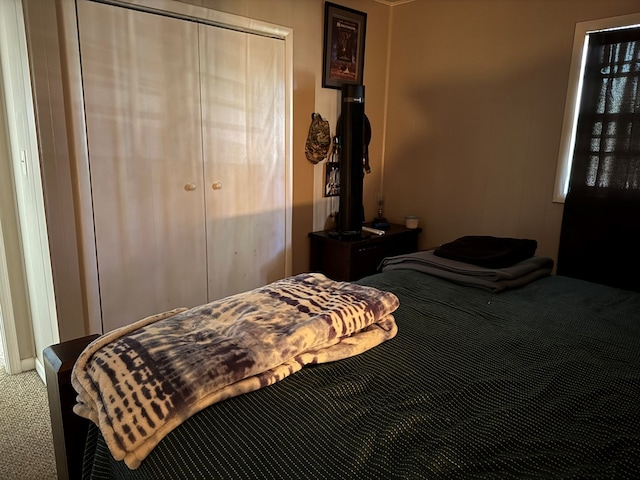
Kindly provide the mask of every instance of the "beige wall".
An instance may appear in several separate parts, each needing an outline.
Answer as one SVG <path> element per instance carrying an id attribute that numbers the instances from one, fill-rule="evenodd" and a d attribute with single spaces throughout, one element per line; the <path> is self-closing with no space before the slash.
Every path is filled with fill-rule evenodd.
<path id="1" fill-rule="evenodd" d="M 61 340 L 67 340 L 88 333 L 86 297 L 81 278 L 82 259 L 78 251 L 77 217 L 73 210 L 80 208 L 73 187 L 75 172 L 69 159 L 69 146 L 73 133 L 65 115 L 63 64 L 65 59 L 59 48 L 60 5 L 68 0 L 24 0 L 38 115 L 38 130 L 42 159 L 46 201 Z M 304 156 L 304 148 L 312 112 L 318 112 L 330 121 L 333 131 L 339 113 L 340 91 L 322 88 L 322 69 L 324 0 L 182 0 L 189 3 L 293 28 L 294 83 L 293 102 L 293 230 L 292 234 L 293 274 L 306 271 L 309 264 L 308 232 L 314 230 L 314 201 L 317 197 L 317 179 L 322 173 L 322 165 L 313 166 Z M 365 204 L 373 206 L 375 193 L 379 188 L 382 172 L 381 166 L 389 17 L 390 6 L 370 0 L 343 0 L 340 4 L 368 13 L 365 62 L 366 110 L 373 127 L 373 137 L 370 149 L 372 173 L 365 181 Z"/>
<path id="2" fill-rule="evenodd" d="M 322 88 L 322 71 L 324 8 L 324 0 L 180 0 L 184 2 L 290 27 L 294 33 L 294 92 L 293 107 L 294 127 L 293 150 L 293 274 L 308 270 L 309 265 L 308 232 L 323 227 L 324 219 L 314 227 L 313 220 L 313 201 L 322 201 L 321 192 L 314 193 L 314 174 L 317 182 L 321 177 L 323 165 L 314 166 L 304 157 L 304 149 L 312 112 L 318 112 L 330 122 L 333 135 L 340 108 L 340 90 Z M 336 3 L 367 13 L 367 32 L 366 36 L 364 82 L 365 86 L 365 111 L 372 125 L 372 141 L 370 147 L 370 160 L 372 173 L 366 177 L 364 184 L 364 201 L 367 216 L 373 216 L 375 206 L 375 194 L 379 189 L 382 172 L 382 157 L 389 19 L 390 6 L 371 0 L 343 0 Z"/>
<path id="3" fill-rule="evenodd" d="M 538 253 L 555 257 L 563 206 L 551 202 L 575 22 L 637 12 L 639 0 L 418 0 L 392 7 L 373 0 L 342 0 L 337 3 L 368 13 L 365 60 L 366 112 L 374 129 L 370 151 L 373 173 L 364 179 L 365 207 L 368 218 L 375 212 L 375 194 L 383 183 L 387 200 L 385 213 L 392 221 L 401 222 L 405 214 L 420 214 L 422 228 L 421 247 L 438 244 L 469 233 L 536 238 L 539 242 Z M 294 31 L 293 178 L 293 274 L 308 269 L 308 232 L 314 229 L 314 202 L 318 201 L 317 183 L 322 166 L 312 166 L 303 155 L 311 112 L 319 112 L 330 121 L 333 130 L 339 113 L 340 91 L 321 88 L 324 2 L 320 0 L 182 0 L 190 3 L 290 27 Z M 51 240 L 53 256 L 59 258 L 53 276 L 64 283 L 69 294 L 63 299 L 69 315 L 60 314 L 62 340 L 81 335 L 82 290 L 78 287 L 79 261 L 70 251 L 75 235 L 69 204 L 73 197 L 57 178 L 45 188 L 65 194 L 47 209 L 59 217 L 59 235 Z M 64 122 L 54 122 L 50 116 L 51 125 L 39 129 L 50 137 L 39 139 L 48 150 L 42 155 L 51 172 L 65 169 Z M 41 23 L 55 22 L 54 2 L 47 0 L 25 0 L 35 22 L 33 33 L 46 30 Z M 41 58 L 52 63 L 45 68 L 52 77 L 42 84 L 41 94 L 61 89 L 54 38 L 43 41 L 49 53 Z M 60 178 L 72 180 L 72 172 Z"/>
<path id="4" fill-rule="evenodd" d="M 539 243 L 538 253 L 556 258 L 563 205 L 551 203 L 561 131 L 575 22 L 639 12 L 638 0 L 419 0 L 392 8 L 391 53 L 384 184 L 389 218 L 399 221 L 407 214 L 419 214 L 423 230 L 421 246 L 437 245 L 462 235 L 479 234 L 535 238 Z"/>

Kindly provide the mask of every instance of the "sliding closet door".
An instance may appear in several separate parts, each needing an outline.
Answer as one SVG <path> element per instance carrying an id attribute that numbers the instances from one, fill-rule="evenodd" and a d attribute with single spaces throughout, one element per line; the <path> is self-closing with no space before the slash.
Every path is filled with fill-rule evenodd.
<path id="1" fill-rule="evenodd" d="M 267 37 L 200 25 L 200 54 L 205 175 L 209 281 L 209 299 L 213 300 L 262 285 L 285 276 L 285 202 L 286 198 L 285 169 L 285 86 L 284 41 Z"/>
<path id="2" fill-rule="evenodd" d="M 192 22 L 82 0 L 78 5 L 78 19 L 89 153 L 102 317 L 105 332 L 143 317 L 179 306 L 192 306 L 207 302 L 206 244 L 204 224 L 204 196 L 198 62 L 198 25 Z"/>

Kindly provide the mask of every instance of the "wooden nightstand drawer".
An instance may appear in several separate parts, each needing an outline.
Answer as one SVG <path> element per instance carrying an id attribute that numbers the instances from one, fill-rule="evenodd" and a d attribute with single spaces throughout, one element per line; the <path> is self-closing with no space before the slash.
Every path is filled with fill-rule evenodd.
<path id="1" fill-rule="evenodd" d="M 392 224 L 391 229 L 384 234 L 380 236 L 363 232 L 362 238 L 344 239 L 332 236 L 329 231 L 309 232 L 310 243 L 310 267 L 311 271 L 321 272 L 334 280 L 355 280 L 376 273 L 379 264 L 383 258 L 417 251 L 419 233 L 422 229 L 408 229 L 401 225 Z"/>

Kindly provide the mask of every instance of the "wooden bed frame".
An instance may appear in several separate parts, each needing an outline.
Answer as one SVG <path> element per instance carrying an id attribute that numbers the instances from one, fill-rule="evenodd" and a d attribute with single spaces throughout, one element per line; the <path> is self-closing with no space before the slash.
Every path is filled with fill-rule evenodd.
<path id="1" fill-rule="evenodd" d="M 76 360 L 80 354 L 89 343 L 99 336 L 91 335 L 51 346 L 44 349 L 45 372 L 56 463 L 58 478 L 62 480 L 71 479 L 80 479 L 82 475 L 83 457 L 89 421 L 73 413 L 73 406 L 76 401 L 76 393 L 71 384 L 71 373 Z"/>

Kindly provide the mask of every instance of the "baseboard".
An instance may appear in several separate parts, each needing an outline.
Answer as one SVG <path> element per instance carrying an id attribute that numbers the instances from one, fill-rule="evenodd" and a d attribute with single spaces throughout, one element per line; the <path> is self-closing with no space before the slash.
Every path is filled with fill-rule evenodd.
<path id="1" fill-rule="evenodd" d="M 40 359 L 36 357 L 35 360 L 35 368 L 39 376 L 45 385 L 46 385 L 46 375 L 44 366 L 40 360 Z"/>
<path id="2" fill-rule="evenodd" d="M 21 359 L 20 362 L 20 369 L 22 372 L 26 372 L 32 370 L 36 368 L 36 359 L 35 357 L 31 357 L 29 358 Z"/>
<path id="3" fill-rule="evenodd" d="M 42 363 L 37 357 L 31 357 L 24 359 L 20 360 L 20 366 L 21 372 L 25 372 L 30 371 L 35 369 L 37 373 L 46 386 L 46 377 L 44 365 Z"/>

